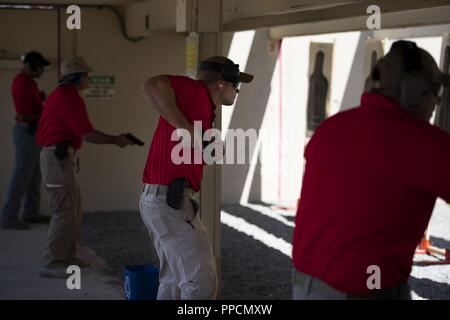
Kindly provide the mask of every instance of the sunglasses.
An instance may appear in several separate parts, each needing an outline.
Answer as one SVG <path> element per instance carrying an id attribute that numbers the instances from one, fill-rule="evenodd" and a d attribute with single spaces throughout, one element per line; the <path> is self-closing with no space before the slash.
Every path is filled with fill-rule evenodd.
<path id="1" fill-rule="evenodd" d="M 240 82 L 232 82 L 232 85 L 233 89 L 237 92 L 235 93 L 239 93 L 240 90 L 239 89 Z"/>

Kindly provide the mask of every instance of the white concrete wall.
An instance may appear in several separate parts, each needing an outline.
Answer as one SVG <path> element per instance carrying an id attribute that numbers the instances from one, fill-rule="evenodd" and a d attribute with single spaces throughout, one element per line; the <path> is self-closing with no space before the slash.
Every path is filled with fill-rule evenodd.
<path id="1" fill-rule="evenodd" d="M 262 200 L 266 202 L 285 202 L 293 205 L 299 196 L 303 169 L 303 150 L 305 145 L 306 119 L 306 108 L 308 88 L 309 48 L 311 42 L 323 42 L 334 43 L 332 69 L 332 83 L 330 83 L 330 115 L 336 113 L 341 107 L 347 82 L 351 69 L 359 38 L 359 32 L 296 37 L 282 39 L 281 57 L 278 61 L 272 81 L 272 91 L 263 127 L 265 138 L 262 143 L 261 163 L 262 167 Z M 356 106 L 357 100 L 350 102 Z M 282 66 L 280 71 L 280 61 Z"/>
<path id="2" fill-rule="evenodd" d="M 240 69 L 254 75 L 255 80 L 248 84 L 241 84 L 241 90 L 233 107 L 223 106 L 222 129 L 255 129 L 259 133 L 267 106 L 271 89 L 271 81 L 277 55 L 267 51 L 269 41 L 268 30 L 259 30 L 255 32 L 236 33 L 233 38 L 228 55 L 232 59 L 240 65 Z M 247 139 L 246 148 L 246 164 L 229 164 L 229 160 L 222 167 L 222 200 L 223 204 L 238 203 L 242 200 L 261 200 L 260 174 L 257 165 L 250 165 L 249 156 L 257 155 L 258 149 L 251 150 Z"/>
<path id="3" fill-rule="evenodd" d="M 258 75 L 250 86 L 242 85 L 242 96 L 249 90 L 255 94 L 252 100 L 245 101 L 245 109 L 238 98 L 235 108 L 223 108 L 222 124 L 224 129 L 240 127 L 244 129 L 254 128 L 258 132 L 260 140 L 258 162 L 255 166 L 227 165 L 223 167 L 222 199 L 224 203 L 237 203 L 241 201 L 257 201 L 274 202 L 285 201 L 292 203 L 298 199 L 303 169 L 303 149 L 305 144 L 306 108 L 308 87 L 309 49 L 310 42 L 323 42 L 334 43 L 332 73 L 330 87 L 330 115 L 336 113 L 343 103 L 345 91 L 359 91 L 352 95 L 346 94 L 346 103 L 357 105 L 363 84 L 362 75 L 351 90 L 346 90 L 347 80 L 352 69 L 354 56 L 360 40 L 360 32 L 356 32 L 287 38 L 283 40 L 280 55 L 276 52 L 271 54 L 267 51 L 269 42 L 262 44 L 255 43 L 255 35 L 253 31 L 234 33 L 228 56 L 242 66 L 246 66 L 256 59 L 260 67 L 255 69 L 260 71 L 263 65 L 272 65 L 276 61 L 275 68 L 266 68 L 266 73 Z M 240 113 L 241 118 L 257 119 L 262 117 L 262 124 L 257 121 L 257 126 L 250 127 L 251 121 L 244 122 L 237 119 L 235 113 Z M 261 48 L 258 53 L 252 52 L 250 48 L 256 45 Z M 262 102 L 260 96 L 268 96 Z M 357 69 L 362 68 L 362 62 L 360 62 Z M 266 75 L 268 69 L 272 73 Z M 271 82 L 266 86 L 265 81 Z M 244 187 L 241 181 L 245 181 Z"/>
<path id="4" fill-rule="evenodd" d="M 157 116 L 146 104 L 141 88 L 144 80 L 150 76 L 162 73 L 175 74 L 184 74 L 185 62 L 185 41 L 183 35 L 169 34 L 153 35 L 138 43 L 127 42 L 121 35 L 117 18 L 109 10 L 82 9 L 82 30 L 78 32 L 77 39 L 78 54 L 84 57 L 95 70 L 94 75 L 116 76 L 116 96 L 114 100 L 86 100 L 91 121 L 97 129 L 114 134 L 130 131 L 147 142 L 145 148 L 131 147 L 122 150 L 113 146 L 104 146 L 85 144 L 79 153 L 81 165 L 81 182 L 84 207 L 86 211 L 108 211 L 138 209 L 138 198 L 141 186 L 141 177 L 152 135 L 156 126 Z M 0 10 L 0 51 L 5 50 L 11 58 L 29 50 L 38 50 L 55 62 L 57 55 L 56 22 L 56 13 Z M 0 205 L 3 206 L 6 189 L 13 165 L 13 146 L 11 140 L 10 130 L 14 123 L 14 111 L 10 91 L 10 82 L 18 70 L 0 70 L 0 142 L 1 146 L 0 159 Z M 49 93 L 56 85 L 56 71 L 54 67 L 39 80 L 39 86 Z"/>

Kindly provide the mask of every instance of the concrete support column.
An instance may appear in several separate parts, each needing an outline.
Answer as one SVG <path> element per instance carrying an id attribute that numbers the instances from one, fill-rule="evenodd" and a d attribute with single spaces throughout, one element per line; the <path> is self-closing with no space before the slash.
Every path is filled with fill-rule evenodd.
<path id="1" fill-rule="evenodd" d="M 197 60 L 197 65 L 201 61 L 211 56 L 222 55 L 222 35 L 221 31 L 222 21 L 222 0 L 181 0 L 177 2 L 177 31 L 188 32 L 195 32 L 199 35 Z M 219 279 L 220 279 L 220 223 L 221 201 L 221 170 L 220 165 L 205 166 L 200 196 L 200 215 L 210 236 L 216 261 Z M 216 110 L 214 127 L 221 130 L 221 108 L 219 106 Z"/>
<path id="2" fill-rule="evenodd" d="M 220 280 L 220 223 L 221 201 L 221 166 L 216 164 L 212 165 L 204 166 L 204 174 L 201 188 L 200 203 L 200 211 L 201 217 L 210 236 L 213 249 L 215 255 L 218 273 Z M 200 35 L 199 46 L 199 61 L 200 61 L 210 56 L 218 55 L 222 55 L 222 35 L 219 33 L 204 33 Z M 221 130 L 221 109 L 220 107 L 216 109 L 216 115 L 214 125 L 215 128 Z"/>

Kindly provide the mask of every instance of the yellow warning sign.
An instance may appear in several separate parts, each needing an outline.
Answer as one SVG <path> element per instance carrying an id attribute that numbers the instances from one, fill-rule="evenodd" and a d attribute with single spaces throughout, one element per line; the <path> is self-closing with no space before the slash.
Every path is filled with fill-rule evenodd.
<path id="1" fill-rule="evenodd" d="M 191 33 L 186 39 L 186 75 L 190 77 L 195 78 L 197 73 L 198 61 L 199 34 L 195 33 Z"/>

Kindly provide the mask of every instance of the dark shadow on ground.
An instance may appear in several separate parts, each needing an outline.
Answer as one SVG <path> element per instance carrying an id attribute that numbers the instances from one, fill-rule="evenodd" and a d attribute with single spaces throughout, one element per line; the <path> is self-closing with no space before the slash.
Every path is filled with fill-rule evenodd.
<path id="1" fill-rule="evenodd" d="M 450 241 L 447 240 L 442 238 L 431 236 L 430 237 L 430 244 L 433 246 L 438 247 L 444 249 L 450 249 Z"/>
<path id="2" fill-rule="evenodd" d="M 242 233 L 222 224 L 221 230 L 222 234 L 221 256 L 222 276 L 222 299 L 234 299 L 239 300 L 244 299 L 291 299 L 291 280 L 292 264 L 289 257 L 274 249 L 268 247 L 262 243 Z"/>
<path id="3" fill-rule="evenodd" d="M 277 250 L 269 247 L 257 240 L 228 226 L 222 224 L 221 230 L 222 234 L 221 252 L 222 278 L 222 299 L 291 299 L 291 285 L 292 263 L 289 257 Z M 222 206 L 223 211 L 241 218 L 290 243 L 292 239 L 293 228 L 249 208 L 238 205 Z M 266 203 L 256 203 L 269 207 L 273 205 Z"/>
<path id="4" fill-rule="evenodd" d="M 97 255 L 103 259 L 107 265 L 105 272 L 114 279 L 113 282 L 119 285 L 123 285 L 123 270 L 125 266 L 148 264 L 158 266 L 158 259 L 152 245 L 147 231 L 142 221 L 139 212 L 111 212 L 105 213 L 101 212 L 89 213 L 85 215 L 83 223 L 81 240 L 82 245 L 86 245 L 95 251 Z"/>
<path id="5" fill-rule="evenodd" d="M 420 279 L 412 277 L 410 277 L 408 282 L 412 290 L 418 295 L 422 298 L 434 300 L 446 300 L 450 299 L 450 285 L 448 284 L 435 281 L 425 278 Z"/>
<path id="6" fill-rule="evenodd" d="M 238 205 L 231 205 L 229 206 L 223 206 L 222 210 L 237 217 L 243 218 L 245 220 L 249 223 L 253 224 L 282 239 L 290 243 L 292 242 L 293 227 L 285 225 L 281 222 L 270 217 L 266 216 L 259 212 L 249 208 Z M 291 219 L 287 219 L 288 221 L 292 221 Z"/>

